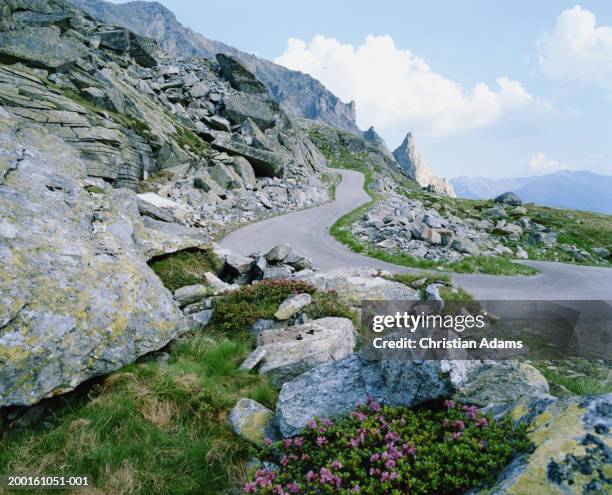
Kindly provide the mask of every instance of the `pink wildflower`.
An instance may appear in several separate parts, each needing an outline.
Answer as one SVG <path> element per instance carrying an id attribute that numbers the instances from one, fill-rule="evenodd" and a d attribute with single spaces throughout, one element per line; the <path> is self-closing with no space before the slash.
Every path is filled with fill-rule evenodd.
<path id="1" fill-rule="evenodd" d="M 488 425 L 488 421 L 486 417 L 480 417 L 476 422 L 476 426 L 479 427 L 487 427 Z"/>
<path id="2" fill-rule="evenodd" d="M 444 403 L 444 404 L 448 409 L 452 409 L 455 408 L 455 402 L 451 400 L 446 400 Z"/>
<path id="3" fill-rule="evenodd" d="M 316 442 L 318 446 L 322 446 L 328 444 L 328 440 L 324 437 L 323 436 L 319 436 L 318 438 L 317 436 Z"/>
<path id="4" fill-rule="evenodd" d="M 265 446 L 269 446 L 272 445 L 273 441 L 269 438 L 265 437 L 263 442 Z"/>

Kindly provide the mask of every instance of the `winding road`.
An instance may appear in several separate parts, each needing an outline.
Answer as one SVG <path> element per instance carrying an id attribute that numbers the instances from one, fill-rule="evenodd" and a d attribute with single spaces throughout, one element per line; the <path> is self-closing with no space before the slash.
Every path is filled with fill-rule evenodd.
<path id="1" fill-rule="evenodd" d="M 363 189 L 364 177 L 360 172 L 338 170 L 343 179 L 337 187 L 335 201 L 326 205 L 271 218 L 245 226 L 229 234 L 219 244 L 237 254 L 246 255 L 256 251 L 264 252 L 278 244 L 288 244 L 301 254 L 310 257 L 317 268 L 325 270 L 355 266 L 366 266 L 385 269 L 393 273 L 412 273 L 425 271 L 391 264 L 353 252 L 330 236 L 329 229 L 337 219 L 370 200 Z M 521 261 L 539 270 L 539 274 L 532 276 L 503 276 L 451 273 L 452 279 L 479 300 L 535 300 L 539 299 L 560 300 L 612 300 L 612 269 L 541 261 Z"/>

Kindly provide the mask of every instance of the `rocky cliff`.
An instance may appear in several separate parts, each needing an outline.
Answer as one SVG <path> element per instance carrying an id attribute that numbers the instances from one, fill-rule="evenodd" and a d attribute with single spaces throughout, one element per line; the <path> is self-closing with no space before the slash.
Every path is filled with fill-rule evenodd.
<path id="1" fill-rule="evenodd" d="M 444 178 L 441 179 L 433 175 L 417 148 L 415 140 L 411 132 L 409 132 L 399 147 L 392 152 L 399 165 L 406 175 L 423 187 L 430 187 L 433 191 L 455 197 L 455 193 L 448 179 Z"/>
<path id="2" fill-rule="evenodd" d="M 237 58 L 265 84 L 273 96 L 287 112 L 294 115 L 323 122 L 343 130 L 359 132 L 355 122 L 355 102 L 346 104 L 330 92 L 317 80 L 306 74 L 288 69 L 248 53 L 243 52 L 218 41 L 211 40 L 185 27 L 179 23 L 173 13 L 157 2 L 143 2 L 139 1 L 120 4 L 115 4 L 99 0 L 72 0 L 75 4 L 96 17 L 113 24 L 123 26 L 137 33 L 155 39 L 168 54 L 174 57 L 202 56 L 214 59 L 217 53 L 229 54 Z"/>
<path id="3" fill-rule="evenodd" d="M 0 294 L 0 406 L 34 403 L 44 397 L 68 391 L 86 379 L 116 369 L 165 344 L 189 327 L 171 294 L 147 265 L 150 258 L 186 249 L 210 249 L 212 236 L 228 226 L 321 203 L 329 198 L 327 187 L 319 177 L 326 160 L 271 96 L 264 85 L 237 60 L 225 55 L 213 60 L 197 58 L 178 62 L 166 59 L 155 42 L 127 30 L 98 21 L 62 0 L 43 2 L 13 0 L 0 9 Z"/>

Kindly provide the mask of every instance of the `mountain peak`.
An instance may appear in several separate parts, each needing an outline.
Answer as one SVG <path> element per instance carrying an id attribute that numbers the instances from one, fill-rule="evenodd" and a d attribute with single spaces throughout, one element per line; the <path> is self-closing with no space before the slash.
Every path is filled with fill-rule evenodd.
<path id="1" fill-rule="evenodd" d="M 415 139 L 413 133 L 409 131 L 401 144 L 393 153 L 393 155 L 404 173 L 422 187 L 432 187 L 436 192 L 455 197 L 455 193 L 451 184 L 445 177 L 441 179 L 435 176 L 430 170 L 417 148 Z"/>

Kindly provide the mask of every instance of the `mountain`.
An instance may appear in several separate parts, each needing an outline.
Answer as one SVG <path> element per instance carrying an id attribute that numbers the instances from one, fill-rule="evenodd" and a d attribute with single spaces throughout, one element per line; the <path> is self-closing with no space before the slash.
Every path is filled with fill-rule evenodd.
<path id="1" fill-rule="evenodd" d="M 561 207 L 605 213 L 612 213 L 612 176 L 601 175 L 586 171 L 570 171 L 565 170 L 554 173 L 530 177 L 498 179 L 460 177 L 450 180 L 458 197 L 473 199 L 490 199 L 501 193 L 508 191 L 514 192 L 524 201 L 554 207 Z"/>
<path id="2" fill-rule="evenodd" d="M 399 147 L 393 151 L 393 155 L 404 173 L 422 187 L 430 187 L 436 192 L 454 197 L 455 193 L 451 184 L 445 177 L 441 179 L 433 175 L 417 148 L 415 140 L 411 132 L 409 132 Z"/>
<path id="3" fill-rule="evenodd" d="M 236 49 L 221 42 L 209 39 L 180 24 L 172 12 L 157 2 L 137 1 L 120 4 L 115 4 L 100 0 L 73 0 L 73 3 L 95 17 L 112 24 L 123 26 L 136 33 L 155 39 L 171 57 L 185 57 L 202 56 L 214 59 L 217 53 L 229 54 L 237 58 L 266 85 L 272 95 L 288 113 L 298 116 L 323 122 L 345 131 L 360 132 L 355 121 L 355 102 L 345 104 L 322 85 L 319 81 L 304 73 L 287 69 L 281 66 Z"/>

